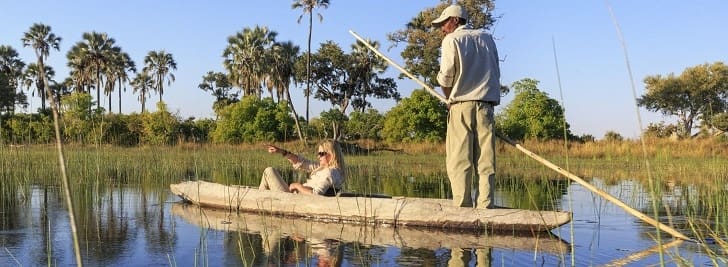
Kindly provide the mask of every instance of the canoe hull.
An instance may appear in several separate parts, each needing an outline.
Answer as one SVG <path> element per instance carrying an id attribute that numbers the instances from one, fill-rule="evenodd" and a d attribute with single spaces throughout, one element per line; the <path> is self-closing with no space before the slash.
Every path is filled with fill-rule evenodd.
<path id="1" fill-rule="evenodd" d="M 451 230 L 463 229 L 497 231 L 524 231 L 537 232 L 551 230 L 569 222 L 572 213 L 560 211 L 537 211 L 514 209 L 481 209 L 454 207 L 448 200 L 404 197 L 382 198 L 350 197 L 329 197 L 262 190 L 244 186 L 231 186 L 201 181 L 189 181 L 170 185 L 171 191 L 186 201 L 202 206 L 241 212 L 251 212 L 292 217 L 306 218 L 320 221 L 378 225 L 424 227 Z"/>

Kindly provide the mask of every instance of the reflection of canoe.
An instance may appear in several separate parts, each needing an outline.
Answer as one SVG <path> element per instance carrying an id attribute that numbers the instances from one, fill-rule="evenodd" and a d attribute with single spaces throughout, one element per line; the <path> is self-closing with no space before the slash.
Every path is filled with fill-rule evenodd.
<path id="1" fill-rule="evenodd" d="M 295 219 L 286 217 L 265 215 L 253 213 L 238 213 L 217 209 L 202 208 L 175 202 L 172 206 L 172 214 L 182 218 L 189 223 L 203 227 L 223 231 L 239 231 L 261 235 L 268 240 L 287 237 L 324 240 L 331 239 L 346 242 L 357 242 L 367 245 L 389 246 L 430 249 L 447 248 L 501 248 L 545 252 L 555 254 L 562 254 L 569 251 L 569 244 L 549 233 L 521 234 L 478 234 L 465 231 L 456 232 L 407 227 L 380 227 L 369 225 L 357 225 L 329 222 L 323 222 L 305 219 Z"/>
<path id="2" fill-rule="evenodd" d="M 570 212 L 554 211 L 535 211 L 515 209 L 479 209 L 455 207 L 447 200 L 401 197 L 383 198 L 351 197 L 327 197 L 312 195 L 285 193 L 240 186 L 230 186 L 200 181 L 190 181 L 170 185 L 171 191 L 185 200 L 198 205 L 247 212 L 256 212 L 294 217 L 302 217 L 322 221 L 335 221 L 360 224 L 409 226 L 427 227 L 450 230 L 461 229 L 471 229 L 495 231 L 526 231 L 531 232 L 546 231 L 568 223 L 571 219 Z"/>

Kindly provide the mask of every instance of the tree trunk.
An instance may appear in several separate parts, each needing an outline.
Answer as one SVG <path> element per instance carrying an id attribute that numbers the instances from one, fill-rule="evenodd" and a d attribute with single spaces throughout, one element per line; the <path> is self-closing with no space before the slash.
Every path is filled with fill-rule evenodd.
<path id="1" fill-rule="evenodd" d="M 158 87 L 159 97 L 159 101 L 162 102 L 163 88 L 163 84 L 162 80 L 163 78 L 160 74 L 159 78 Z"/>
<path id="2" fill-rule="evenodd" d="M 142 90 L 142 94 L 141 98 L 142 96 L 141 103 L 141 113 L 143 114 L 145 111 L 145 90 Z"/>
<path id="3" fill-rule="evenodd" d="M 157 89 L 159 92 L 159 102 L 162 102 L 162 94 L 164 94 L 164 76 L 160 75 L 157 76 L 158 80 L 157 85 Z"/>
<path id="4" fill-rule="evenodd" d="M 118 113 L 121 114 L 121 99 L 122 95 L 121 91 L 123 84 L 122 85 L 122 80 L 120 77 L 119 81 L 118 104 Z"/>
<path id="5" fill-rule="evenodd" d="M 307 86 L 305 94 L 306 96 L 306 121 L 308 122 L 310 121 L 309 116 L 310 105 L 311 85 L 311 50 L 312 28 L 312 15 L 313 9 L 309 13 L 309 26 L 308 39 L 307 46 L 308 44 L 307 59 Z"/>
<path id="6" fill-rule="evenodd" d="M 100 83 L 101 81 L 100 76 L 100 72 L 97 68 L 97 89 L 97 109 L 100 109 L 100 90 L 101 88 Z"/>
<path id="7" fill-rule="evenodd" d="M 41 109 L 44 110 L 46 109 L 46 89 L 43 83 L 41 82 L 42 83 L 37 86 L 40 88 L 38 88 L 41 92 L 40 91 L 41 101 Z M 44 70 L 43 73 L 40 75 L 45 75 Z M 43 79 L 42 77 L 41 79 Z"/>
<path id="8" fill-rule="evenodd" d="M 306 139 L 301 130 L 301 128 L 297 113 L 295 109 L 291 100 L 290 93 L 288 89 L 285 89 L 286 93 L 287 101 L 292 112 L 294 116 L 294 120 L 296 127 L 297 132 L 299 136 L 300 141 L 304 144 L 306 143 Z"/>

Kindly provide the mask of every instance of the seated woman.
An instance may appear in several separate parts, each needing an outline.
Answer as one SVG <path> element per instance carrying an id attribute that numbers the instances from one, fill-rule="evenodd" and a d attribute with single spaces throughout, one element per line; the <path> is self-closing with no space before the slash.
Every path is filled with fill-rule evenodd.
<path id="1" fill-rule="evenodd" d="M 345 165 L 340 146 L 336 141 L 328 140 L 319 144 L 317 154 L 319 161 L 315 162 L 309 160 L 272 145 L 268 146 L 268 153 L 279 153 L 285 157 L 289 162 L 293 164 L 294 169 L 310 172 L 310 178 L 303 184 L 294 182 L 289 185 L 285 182 L 278 171 L 271 167 L 265 168 L 259 188 L 261 190 L 271 190 L 296 193 L 328 195 L 336 194 L 343 184 L 345 180 Z"/>

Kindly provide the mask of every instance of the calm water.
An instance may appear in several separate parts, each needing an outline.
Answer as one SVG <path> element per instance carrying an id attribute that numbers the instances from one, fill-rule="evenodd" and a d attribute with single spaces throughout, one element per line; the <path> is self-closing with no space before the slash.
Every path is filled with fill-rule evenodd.
<path id="1" fill-rule="evenodd" d="M 312 222 L 246 214 L 242 215 L 184 205 L 164 187 L 152 190 L 139 188 L 89 189 L 76 206 L 83 261 L 86 266 L 314 266 L 521 266 L 570 266 L 573 262 L 579 266 L 622 264 L 640 266 L 660 264 L 659 254 L 646 252 L 656 245 L 654 228 L 627 214 L 622 210 L 578 185 L 572 184 L 553 200 L 565 210 L 573 210 L 573 223 L 551 231 L 556 237 L 538 236 L 488 236 L 469 233 L 447 233 L 414 229 L 377 228 Z M 0 266 L 37 266 L 41 265 L 68 266 L 75 262 L 68 216 L 57 188 L 49 189 L 34 188 L 27 191 L 16 192 L 16 200 L 4 200 L 0 214 Z M 714 265 L 706 250 L 719 248 L 683 242 L 666 249 L 662 259 L 666 265 L 679 265 L 673 260 L 678 256 L 691 265 Z M 640 187 L 628 181 L 612 186 L 603 185 L 597 180 L 592 183 L 649 215 L 650 205 Z M 532 193 L 498 191 L 496 203 L 507 206 L 516 201 L 528 201 Z M 681 202 L 677 195 L 668 194 L 663 197 L 670 205 Z M 720 265 L 728 265 L 725 257 L 712 257 Z M 672 222 L 681 222 L 680 216 L 672 216 Z M 665 244 L 672 240 L 667 236 L 662 236 Z"/>

